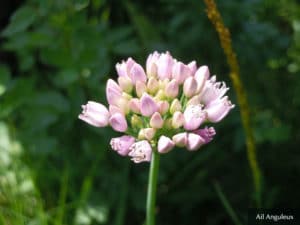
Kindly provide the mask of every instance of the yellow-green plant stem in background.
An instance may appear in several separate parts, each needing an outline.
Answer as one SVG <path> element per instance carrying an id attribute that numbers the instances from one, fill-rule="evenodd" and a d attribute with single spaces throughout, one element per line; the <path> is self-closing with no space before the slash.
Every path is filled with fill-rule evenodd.
<path id="1" fill-rule="evenodd" d="M 231 41 L 230 33 L 228 29 L 224 24 L 221 16 L 214 1 L 215 0 L 204 0 L 207 8 L 206 12 L 208 17 L 213 24 L 218 34 L 220 41 L 222 47 L 226 56 L 227 62 L 230 68 L 230 77 L 232 81 L 237 97 L 238 103 L 240 107 L 240 111 L 242 122 L 244 129 L 246 137 L 246 142 L 248 159 L 253 176 L 255 192 L 255 198 L 257 206 L 260 206 L 261 200 L 261 175 L 258 163 L 257 164 L 255 142 L 252 128 L 250 122 L 250 117 L 248 104 L 245 92 L 241 81 L 239 75 L 239 67 L 236 55 L 232 48 Z"/>
<path id="2" fill-rule="evenodd" d="M 152 157 L 151 162 L 149 174 L 148 185 L 147 197 L 146 210 L 146 225 L 155 225 L 155 211 L 156 199 L 157 185 L 157 181 L 159 166 L 159 162 L 160 156 L 157 150 L 153 149 Z"/>

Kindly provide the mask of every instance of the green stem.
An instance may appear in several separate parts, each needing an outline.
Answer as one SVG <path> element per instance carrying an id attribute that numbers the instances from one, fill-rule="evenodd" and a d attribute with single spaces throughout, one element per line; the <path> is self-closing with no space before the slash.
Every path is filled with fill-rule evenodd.
<path id="1" fill-rule="evenodd" d="M 156 150 L 154 151 L 153 151 L 150 168 L 149 174 L 148 187 L 147 197 L 146 212 L 146 225 L 155 225 L 155 207 L 156 197 L 157 185 L 157 181 L 159 166 L 159 160 L 160 156 L 158 152 Z"/>

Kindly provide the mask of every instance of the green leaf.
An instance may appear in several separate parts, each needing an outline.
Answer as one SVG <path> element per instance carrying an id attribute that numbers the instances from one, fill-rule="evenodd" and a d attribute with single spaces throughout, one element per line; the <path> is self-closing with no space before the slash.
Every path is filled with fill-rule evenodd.
<path id="1" fill-rule="evenodd" d="M 7 86 L 10 79 L 10 72 L 7 66 L 3 65 L 0 64 L 0 96 L 5 93 L 6 89 L 7 91 Z"/>
<path id="2" fill-rule="evenodd" d="M 10 23 L 1 34 L 7 37 L 8 37 L 25 30 L 31 25 L 32 25 L 36 17 L 37 13 L 32 7 L 26 6 L 24 6 L 20 8 L 11 16 Z"/>

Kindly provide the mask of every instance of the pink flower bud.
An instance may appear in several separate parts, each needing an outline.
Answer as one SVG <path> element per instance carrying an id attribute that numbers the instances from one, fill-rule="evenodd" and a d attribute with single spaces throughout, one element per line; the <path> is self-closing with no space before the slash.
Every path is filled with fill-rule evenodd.
<path id="1" fill-rule="evenodd" d="M 162 128 L 164 122 L 159 112 L 155 112 L 152 116 L 150 120 L 150 126 L 154 128 L 158 129 Z"/>
<path id="2" fill-rule="evenodd" d="M 140 112 L 140 103 L 139 99 L 135 98 L 132 98 L 129 102 L 129 107 L 132 112 L 139 114 Z"/>
<path id="3" fill-rule="evenodd" d="M 187 65 L 191 71 L 191 76 L 195 76 L 194 75 L 197 70 L 197 65 L 195 61 L 190 62 L 188 65 Z"/>
<path id="4" fill-rule="evenodd" d="M 173 61 L 174 61 L 172 57 L 169 53 L 170 52 L 166 52 L 166 53 L 161 54 L 156 64 L 157 64 L 157 73 L 158 77 L 162 80 L 166 78 L 170 79 L 172 75 L 172 71 Z"/>
<path id="5" fill-rule="evenodd" d="M 168 137 L 164 136 L 161 136 L 158 142 L 158 152 L 161 153 L 166 153 L 173 149 L 175 145 L 173 141 Z"/>
<path id="6" fill-rule="evenodd" d="M 210 143 L 208 142 L 212 141 L 213 137 L 216 133 L 214 128 L 212 127 L 208 127 L 210 128 L 205 127 L 204 129 L 201 129 L 193 131 L 195 133 L 199 135 L 205 140 L 205 144 Z"/>
<path id="7" fill-rule="evenodd" d="M 196 80 L 198 85 L 197 89 L 197 93 L 200 93 L 202 90 L 204 86 L 206 81 L 209 79 L 210 73 L 208 67 L 205 65 L 200 67 L 199 68 L 196 72 L 195 77 Z"/>
<path id="8" fill-rule="evenodd" d="M 166 101 L 159 101 L 158 104 L 158 112 L 162 115 L 164 115 L 169 109 L 169 103 Z"/>
<path id="9" fill-rule="evenodd" d="M 110 124 L 115 131 L 121 132 L 125 132 L 127 130 L 128 126 L 127 127 L 127 122 L 123 114 L 119 113 L 116 113 L 112 115 L 109 120 Z"/>
<path id="10" fill-rule="evenodd" d="M 140 102 L 140 106 L 141 114 L 144 116 L 151 116 L 154 112 L 158 111 L 158 108 L 155 102 L 151 96 L 150 96 L 146 93 L 144 93 L 141 98 Z"/>
<path id="11" fill-rule="evenodd" d="M 173 100 L 170 107 L 170 113 L 172 114 L 177 111 L 181 111 L 182 108 L 180 103 L 178 99 L 177 98 Z"/>
<path id="12" fill-rule="evenodd" d="M 184 82 L 183 91 L 186 97 L 191 97 L 196 94 L 198 85 L 197 86 L 197 81 L 193 78 L 195 77 L 188 77 Z"/>
<path id="13" fill-rule="evenodd" d="M 131 69 L 133 65 L 133 64 L 137 63 L 131 58 L 128 58 L 126 62 L 123 61 L 122 63 L 117 63 L 116 65 L 116 69 L 119 76 L 122 76 L 129 77 L 129 72 Z"/>
<path id="14" fill-rule="evenodd" d="M 188 150 L 192 151 L 196 151 L 197 150 L 204 144 L 205 144 L 205 140 L 200 136 L 196 134 L 192 133 L 188 133 L 187 140 L 187 146 L 186 146 Z"/>
<path id="15" fill-rule="evenodd" d="M 116 64 L 116 68 L 117 72 L 120 77 L 125 76 L 123 77 L 127 76 L 127 66 L 125 62 L 121 62 L 123 63 L 118 63 Z"/>
<path id="16" fill-rule="evenodd" d="M 122 136 L 117 138 L 112 138 L 110 142 L 111 148 L 117 152 L 119 154 L 123 156 L 127 156 L 130 151 L 130 148 L 133 143 L 135 142 L 135 138 L 131 136 L 125 135 Z"/>
<path id="17" fill-rule="evenodd" d="M 82 113 L 77 117 L 91 125 L 98 127 L 104 127 L 108 125 L 109 113 L 107 109 L 104 105 L 91 101 L 87 101 L 89 102 L 85 105 L 82 105 L 82 109 L 83 109 Z"/>
<path id="18" fill-rule="evenodd" d="M 202 106 L 200 104 L 198 105 L 189 105 L 184 112 L 184 128 L 187 130 L 194 130 L 198 128 L 206 119 L 207 118 L 207 114 L 206 112 L 202 110 Z"/>
<path id="19" fill-rule="evenodd" d="M 130 150 L 131 150 L 128 155 L 133 158 L 130 159 L 136 163 L 144 162 L 145 161 L 150 162 L 151 160 L 152 154 L 152 150 L 151 146 L 148 141 L 144 140 L 135 143 L 131 145 Z"/>
<path id="20" fill-rule="evenodd" d="M 122 95 L 122 91 L 121 89 L 115 81 L 111 79 L 110 78 L 107 82 L 106 87 L 106 96 L 108 103 L 112 105 L 116 105 L 118 101 L 121 97 Z"/>
<path id="21" fill-rule="evenodd" d="M 187 145 L 187 132 L 182 132 L 184 133 L 179 133 L 173 136 L 172 139 L 176 146 L 181 147 L 183 147 Z"/>
<path id="22" fill-rule="evenodd" d="M 192 75 L 192 72 L 190 68 L 181 62 L 177 62 L 173 65 L 172 72 L 172 78 L 176 80 L 178 84 L 182 84 L 188 77 Z"/>
<path id="23" fill-rule="evenodd" d="M 156 63 L 160 56 L 160 54 L 159 53 L 155 51 L 154 53 L 149 55 L 146 62 L 146 70 L 148 77 L 152 77 L 150 76 L 156 77 L 157 75 L 157 67 Z"/>
<path id="24" fill-rule="evenodd" d="M 235 105 L 234 105 L 229 101 L 227 96 L 226 96 L 221 99 L 216 100 L 208 105 L 205 109 L 207 113 L 207 119 L 211 122 L 215 123 L 220 121 L 228 114 L 231 109 L 235 107 Z"/>
<path id="25" fill-rule="evenodd" d="M 118 82 L 121 89 L 125 92 L 129 93 L 131 92 L 133 87 L 132 82 L 130 78 L 126 76 L 121 76 L 119 77 L 118 78 Z"/>
<path id="26" fill-rule="evenodd" d="M 137 63 L 135 63 L 132 67 L 130 71 L 130 76 L 133 83 L 134 84 L 136 84 L 137 81 L 140 81 L 144 83 L 146 82 L 147 78 L 143 68 L 142 67 L 142 66 Z"/>
<path id="27" fill-rule="evenodd" d="M 148 80 L 147 85 L 147 89 L 149 93 L 153 94 L 157 92 L 159 85 L 159 84 L 156 78 L 152 77 L 151 76 Z"/>
<path id="28" fill-rule="evenodd" d="M 176 111 L 173 116 L 172 119 L 172 127 L 176 129 L 180 127 L 184 124 L 184 117 L 182 113 L 183 112 L 177 111 Z"/>
<path id="29" fill-rule="evenodd" d="M 146 139 L 150 141 L 152 140 L 156 132 L 157 131 L 153 128 L 143 128 L 145 129 L 141 129 L 139 132 L 138 137 L 140 139 Z"/>
<path id="30" fill-rule="evenodd" d="M 206 81 L 204 86 L 200 94 L 201 100 L 204 104 L 208 104 L 219 98 L 221 98 L 229 89 L 228 87 L 227 89 L 225 82 L 216 82 L 216 78 L 214 75 L 211 79 Z"/>
<path id="31" fill-rule="evenodd" d="M 135 87 L 137 96 L 140 97 L 144 94 L 142 93 L 145 93 L 147 88 L 146 89 L 146 84 L 144 82 L 138 81 L 137 80 L 136 85 Z"/>
<path id="32" fill-rule="evenodd" d="M 172 80 L 166 85 L 165 90 L 165 95 L 170 98 L 174 98 L 177 97 L 179 91 L 179 87 L 177 81 L 174 79 Z"/>

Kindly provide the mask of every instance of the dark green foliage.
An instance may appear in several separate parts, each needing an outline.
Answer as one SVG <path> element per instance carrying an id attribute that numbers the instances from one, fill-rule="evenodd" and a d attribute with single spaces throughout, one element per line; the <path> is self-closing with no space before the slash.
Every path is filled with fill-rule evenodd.
<path id="1" fill-rule="evenodd" d="M 109 144 L 110 138 L 118 135 L 109 128 L 95 129 L 76 119 L 81 110 L 80 105 L 89 100 L 105 102 L 105 82 L 109 77 L 116 78 L 115 63 L 131 56 L 144 65 L 147 55 L 154 50 L 164 51 L 169 50 L 173 56 L 186 62 L 197 60 L 198 64 L 209 64 L 211 73 L 216 74 L 231 87 L 225 58 L 213 27 L 206 16 L 203 2 L 194 0 L 132 1 L 85 0 L 77 1 L 60 0 L 48 1 L 29 0 L 22 3 L 11 15 L 9 22 L 1 31 L 0 93 L 0 224 L 107 224 L 123 225 L 143 224 L 144 218 L 148 170 L 148 164 L 135 164 L 111 151 Z M 258 151 L 258 160 L 264 176 L 262 207 L 299 207 L 299 195 L 300 155 L 298 149 L 300 138 L 299 128 L 300 94 L 300 4 L 295 0 L 270 1 L 266 0 L 240 1 L 216 1 L 226 24 L 230 28 L 234 46 L 241 66 L 241 74 L 250 104 Z M 213 142 L 196 153 L 190 153 L 183 149 L 177 149 L 161 158 L 158 192 L 158 224 L 173 225 L 208 224 L 233 224 L 232 219 L 223 207 L 220 196 L 225 196 L 240 221 L 245 225 L 247 208 L 254 206 L 254 200 L 251 174 L 246 156 L 244 136 L 237 106 L 223 122 L 216 125 L 217 135 Z M 236 102 L 233 88 L 228 95 Z M 218 194 L 212 184 L 218 184 Z"/>

